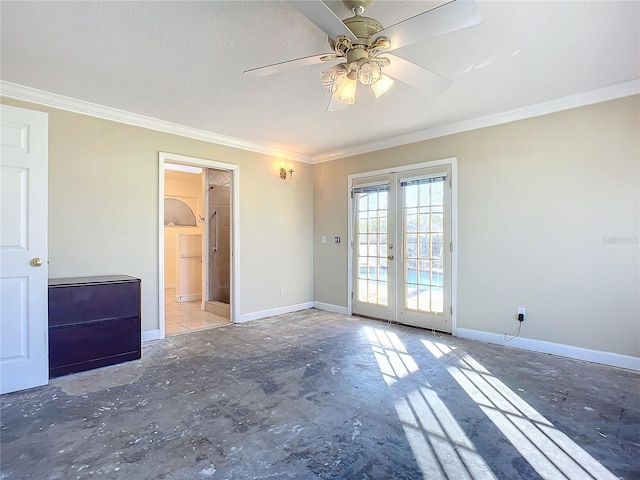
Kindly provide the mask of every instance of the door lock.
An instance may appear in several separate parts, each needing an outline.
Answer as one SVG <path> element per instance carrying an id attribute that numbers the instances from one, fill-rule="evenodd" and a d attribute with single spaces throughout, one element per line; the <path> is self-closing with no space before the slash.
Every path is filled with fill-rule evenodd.
<path id="1" fill-rule="evenodd" d="M 387 256 L 388 260 L 392 260 L 394 259 L 394 255 L 389 255 Z"/>

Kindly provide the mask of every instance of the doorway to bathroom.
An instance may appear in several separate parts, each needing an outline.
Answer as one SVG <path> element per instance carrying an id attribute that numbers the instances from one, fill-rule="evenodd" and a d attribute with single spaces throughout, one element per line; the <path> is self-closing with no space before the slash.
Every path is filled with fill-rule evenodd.
<path id="1" fill-rule="evenodd" d="M 204 310 L 226 318 L 230 318 L 230 278 L 231 238 L 230 232 L 231 218 L 231 172 L 227 171 L 208 168 L 205 173 L 205 190 L 206 230 L 204 243 L 207 249 L 208 260 L 204 274 L 205 278 L 206 299 L 204 303 Z"/>
<path id="2" fill-rule="evenodd" d="M 161 152 L 159 164 L 160 256 L 159 314 L 160 338 L 232 323 L 236 321 L 238 256 L 237 200 L 238 166 L 220 162 Z"/>

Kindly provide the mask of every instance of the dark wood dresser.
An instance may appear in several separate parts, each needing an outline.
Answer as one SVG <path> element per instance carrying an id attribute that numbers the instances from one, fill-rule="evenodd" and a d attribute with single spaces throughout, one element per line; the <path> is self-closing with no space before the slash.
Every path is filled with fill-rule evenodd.
<path id="1" fill-rule="evenodd" d="M 48 291 L 49 335 L 49 372 L 50 378 L 141 358 L 141 279 L 125 276 L 103 276 L 101 277 L 90 277 L 50 279 Z"/>

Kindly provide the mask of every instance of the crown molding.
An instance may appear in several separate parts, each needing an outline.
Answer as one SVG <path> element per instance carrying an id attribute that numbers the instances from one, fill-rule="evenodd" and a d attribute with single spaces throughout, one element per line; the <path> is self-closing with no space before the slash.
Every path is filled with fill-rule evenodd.
<path id="1" fill-rule="evenodd" d="M 312 156 L 311 163 L 315 164 L 372 152 L 464 132 L 526 119 L 616 99 L 640 94 L 640 79 L 633 80 L 586 92 L 536 104 L 508 111 L 459 122 L 401 135 L 370 143 L 324 153 Z"/>
<path id="2" fill-rule="evenodd" d="M 146 116 L 69 97 L 5 81 L 0 81 L 0 96 L 59 109 L 125 124 L 203 141 L 289 160 L 307 163 L 311 163 L 311 156 L 279 149 L 255 143 L 240 139 L 161 120 Z"/>
<path id="3" fill-rule="evenodd" d="M 279 149 L 203 130 L 193 128 L 101 105 L 60 95 L 5 81 L 0 81 L 0 96 L 74 112 L 112 121 L 212 143 L 299 162 L 315 164 L 372 152 L 464 132 L 526 119 L 616 99 L 640 94 L 640 78 L 594 90 L 499 113 L 405 134 L 370 143 L 322 153 L 313 156 Z"/>

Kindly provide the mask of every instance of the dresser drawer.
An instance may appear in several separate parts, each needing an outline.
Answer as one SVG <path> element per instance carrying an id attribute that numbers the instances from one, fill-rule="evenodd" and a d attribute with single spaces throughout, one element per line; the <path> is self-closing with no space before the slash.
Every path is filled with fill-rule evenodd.
<path id="1" fill-rule="evenodd" d="M 96 321 L 50 328 L 49 333 L 49 343 L 55 348 L 50 348 L 49 365 L 51 377 L 72 373 L 140 358 L 140 348 L 141 338 L 139 317 L 131 317 Z"/>

